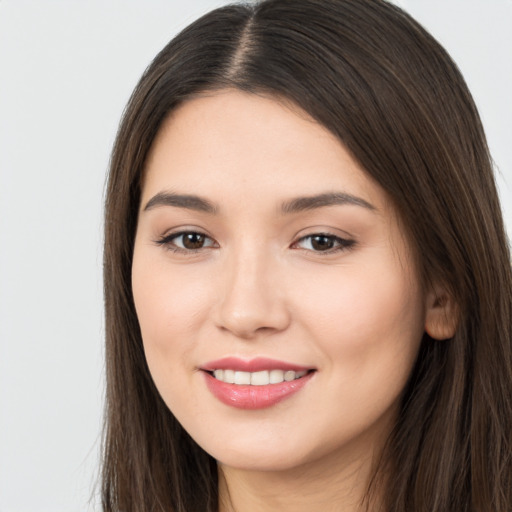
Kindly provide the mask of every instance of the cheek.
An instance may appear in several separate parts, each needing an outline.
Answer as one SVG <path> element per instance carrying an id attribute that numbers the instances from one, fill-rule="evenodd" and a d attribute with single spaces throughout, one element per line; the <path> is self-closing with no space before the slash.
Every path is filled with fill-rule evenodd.
<path id="1" fill-rule="evenodd" d="M 325 435 L 337 436 L 336 432 L 341 424 L 351 436 L 364 430 L 386 416 L 386 410 L 392 414 L 409 377 L 417 355 L 423 332 L 424 318 L 422 294 L 409 274 L 401 270 L 392 272 L 393 266 L 388 266 L 385 274 L 378 268 L 368 266 L 358 271 L 354 268 L 340 268 L 328 278 L 316 281 L 312 287 L 304 284 L 301 305 L 301 316 L 309 339 L 314 341 L 322 362 L 320 376 L 329 392 L 322 399 L 315 402 L 313 415 L 321 415 L 323 410 L 335 408 L 335 419 L 327 425 Z"/>
<path id="2" fill-rule="evenodd" d="M 340 359 L 362 365 L 369 361 L 373 364 L 393 364 L 393 359 L 399 357 L 400 361 L 414 359 L 423 333 L 424 319 L 424 308 L 422 296 L 412 272 L 402 268 L 391 259 L 387 260 L 383 257 L 373 259 L 373 263 L 368 265 L 339 267 L 316 277 L 315 282 L 304 282 L 301 288 L 300 315 L 312 335 L 333 360 Z M 376 266 L 375 261 L 381 262 Z"/>
<path id="3" fill-rule="evenodd" d="M 191 362 L 187 355 L 194 350 L 195 342 L 200 336 L 200 326 L 208 310 L 209 290 L 203 286 L 198 286 L 197 281 L 186 273 L 169 267 L 164 260 L 144 256 L 144 252 L 135 250 L 132 271 L 132 289 L 147 360 L 153 377 L 164 367 L 169 371 L 171 367 L 181 368 L 185 364 L 190 368 Z"/>
<path id="4" fill-rule="evenodd" d="M 136 250 L 134 256 L 132 271 L 132 287 L 136 311 L 141 331 L 146 360 L 153 380 L 162 398 L 170 410 L 183 416 L 183 410 L 188 415 L 200 414 L 200 409 L 196 395 L 191 392 L 196 360 L 194 356 L 208 310 L 208 291 L 206 287 L 197 285 L 197 281 L 185 272 L 169 268 L 166 262 Z"/>

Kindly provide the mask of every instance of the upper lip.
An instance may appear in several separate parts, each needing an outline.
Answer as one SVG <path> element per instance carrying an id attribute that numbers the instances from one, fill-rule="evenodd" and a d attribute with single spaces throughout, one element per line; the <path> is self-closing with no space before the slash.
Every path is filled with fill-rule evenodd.
<path id="1" fill-rule="evenodd" d="M 212 371 L 222 369 L 228 369 L 237 371 L 254 372 L 277 369 L 288 371 L 297 371 L 312 370 L 313 368 L 283 361 L 263 357 L 259 357 L 247 360 L 236 357 L 225 357 L 220 359 L 208 362 L 200 367 L 201 369 L 207 371 Z"/>

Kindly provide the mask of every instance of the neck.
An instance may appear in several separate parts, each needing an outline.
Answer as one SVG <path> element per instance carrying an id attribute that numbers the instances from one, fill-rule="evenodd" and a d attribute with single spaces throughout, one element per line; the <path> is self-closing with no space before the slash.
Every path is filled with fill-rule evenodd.
<path id="1" fill-rule="evenodd" d="M 372 458 L 340 461 L 340 454 L 333 452 L 331 461 L 322 460 L 321 464 L 295 467 L 289 470 L 277 471 L 258 471 L 239 469 L 219 465 L 219 512 L 267 512 L 272 509 L 282 512 L 309 512 L 313 510 L 321 510 L 325 512 L 361 512 L 365 509 L 361 505 L 365 497 L 374 466 Z M 372 506 L 371 510 L 378 510 L 377 506 Z"/>

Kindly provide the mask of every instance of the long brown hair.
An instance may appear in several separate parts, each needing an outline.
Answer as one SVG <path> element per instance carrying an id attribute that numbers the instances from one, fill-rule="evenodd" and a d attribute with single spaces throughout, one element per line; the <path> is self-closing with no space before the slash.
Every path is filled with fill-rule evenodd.
<path id="1" fill-rule="evenodd" d="M 104 276 L 105 287 L 107 392 L 102 491 L 105 511 L 144 512 L 213 512 L 217 510 L 217 463 L 188 436 L 161 399 L 148 371 L 131 291 L 131 262 L 145 158 L 163 120 L 177 105 L 204 91 L 231 87 L 251 93 L 263 93 L 289 99 L 334 133 L 365 170 L 391 197 L 417 257 L 423 282 L 442 282 L 459 306 L 459 324 L 454 338 L 437 342 L 425 334 L 417 361 L 404 393 L 400 416 L 369 490 L 385 481 L 384 508 L 387 512 L 511 512 L 512 506 L 512 282 L 510 258 L 487 145 L 477 110 L 459 71 L 442 47 L 406 13 L 382 0 L 267 0 L 251 5 L 234 5 L 217 9 L 190 25 L 163 49 L 144 73 L 125 110 L 113 151 L 106 198 Z"/>

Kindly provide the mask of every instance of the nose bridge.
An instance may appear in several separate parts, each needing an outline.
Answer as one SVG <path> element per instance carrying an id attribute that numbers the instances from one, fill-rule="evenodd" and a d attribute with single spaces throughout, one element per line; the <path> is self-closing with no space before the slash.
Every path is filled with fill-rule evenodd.
<path id="1" fill-rule="evenodd" d="M 222 288 L 222 296 L 219 302 L 219 327 L 243 338 L 253 338 L 257 333 L 283 330 L 287 326 L 289 319 L 283 292 L 279 287 L 279 276 L 278 261 L 266 244 L 259 244 L 247 239 L 241 241 L 230 251 L 224 262 L 224 267 L 221 278 L 223 282 Z"/>

